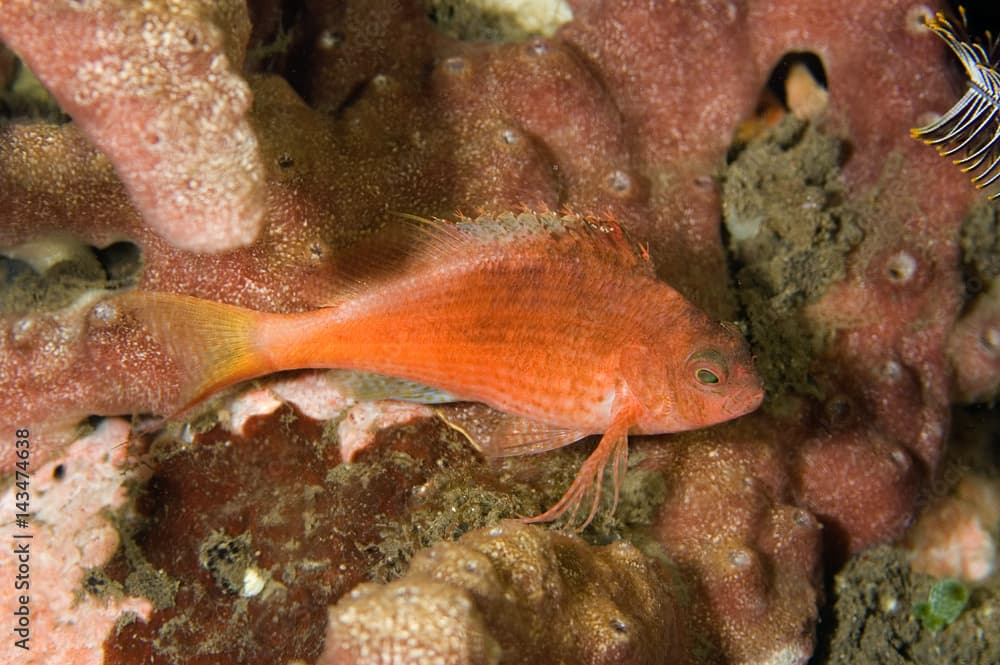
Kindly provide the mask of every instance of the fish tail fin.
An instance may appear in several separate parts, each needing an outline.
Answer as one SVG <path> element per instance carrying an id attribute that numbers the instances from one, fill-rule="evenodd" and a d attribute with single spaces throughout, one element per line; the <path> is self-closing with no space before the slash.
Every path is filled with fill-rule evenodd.
<path id="1" fill-rule="evenodd" d="M 166 351 L 182 372 L 182 397 L 184 402 L 178 413 L 184 412 L 217 391 L 241 381 L 271 372 L 267 359 L 259 351 L 255 340 L 258 327 L 264 314 L 249 309 L 178 294 L 133 292 L 123 297 L 126 308 Z"/>

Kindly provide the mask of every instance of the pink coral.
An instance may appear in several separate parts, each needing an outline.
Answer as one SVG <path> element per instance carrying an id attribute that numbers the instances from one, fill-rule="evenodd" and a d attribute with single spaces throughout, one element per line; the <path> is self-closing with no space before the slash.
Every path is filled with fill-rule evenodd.
<path id="1" fill-rule="evenodd" d="M 963 305 L 956 229 L 976 193 L 950 165 L 907 135 L 921 115 L 951 105 L 944 46 L 920 25 L 926 7 L 902 1 L 850 3 L 704 2 L 696 6 L 623 0 L 574 3 L 575 18 L 551 38 L 492 44 L 456 41 L 433 30 L 418 2 L 305 2 L 286 50 L 252 63 L 247 82 L 255 100 L 247 121 L 258 141 L 266 195 L 263 229 L 253 245 L 210 256 L 189 251 L 183 241 L 166 242 L 145 225 L 153 222 L 126 169 L 150 166 L 104 144 L 82 109 L 66 105 L 78 125 L 12 125 L 0 129 L 0 202 L 9 213 L 0 226 L 0 245 L 10 247 L 62 233 L 99 248 L 124 239 L 140 245 L 144 261 L 138 288 L 182 292 L 278 312 L 327 303 L 356 242 L 400 210 L 427 215 L 547 206 L 611 213 L 647 247 L 660 275 L 714 315 L 734 317 L 744 308 L 773 391 L 765 412 L 726 428 L 647 441 L 648 466 L 667 479 L 668 493 L 653 531 L 700 599 L 679 639 L 718 643 L 718 661 L 797 662 L 809 657 L 819 595 L 821 549 L 834 560 L 900 534 L 914 515 L 917 494 L 938 465 L 948 429 L 952 362 L 971 381 L 964 395 L 989 394 L 996 374 L 974 375 L 985 328 L 972 312 L 952 335 Z M 66 307 L 5 312 L 0 340 L 0 393 L 21 412 L 0 414 L 0 425 L 40 427 L 39 454 L 51 454 L 69 427 L 91 413 L 171 412 L 179 397 L 175 362 L 100 293 L 88 293 Z M 774 161 L 754 167 L 754 151 L 730 146 L 738 124 L 752 114 L 772 70 L 785 55 L 815 55 L 828 84 L 827 102 L 809 110 L 810 127 L 782 123 L 769 150 L 798 159 L 790 177 L 800 188 L 769 195 L 773 206 L 747 207 L 737 190 L 756 191 L 773 178 Z M 160 467 L 165 479 L 210 468 L 227 482 L 204 495 L 268 503 L 258 488 L 235 486 L 258 473 L 279 474 L 263 459 L 231 485 L 220 440 L 203 441 L 205 458 L 172 460 Z M 196 26 L 207 26 L 198 43 L 238 67 L 246 28 L 211 21 L 203 4 L 176 2 Z M 350 538 L 342 546 L 350 575 L 339 582 L 313 571 L 325 592 L 309 600 L 299 586 L 291 605 L 313 618 L 295 625 L 316 636 L 317 604 L 331 602 L 364 576 Z M 223 117 L 240 119 L 249 96 L 227 67 Z M 371 486 L 372 510 L 397 515 L 403 488 L 384 483 Z M 301 481 L 320 486 L 310 465 L 330 462 L 327 448 L 287 451 L 302 462 Z M 255 47 L 277 30 L 274 6 L 258 3 Z M 409 452 L 442 433 L 419 418 L 390 432 L 417 431 Z M 819 134 L 828 141 L 823 169 L 796 151 Z M 183 547 L 188 527 L 164 518 L 159 542 Z M 192 124 L 154 145 L 187 151 Z M 43 54 L 8 38 L 46 79 Z M 745 158 L 760 176 L 737 184 L 732 167 Z M 109 141 L 128 138 L 134 122 L 106 126 Z M 183 575 L 198 576 L 197 556 L 184 550 Z M 268 653 L 298 654 L 268 632 Z M 425 488 L 426 476 L 408 471 L 398 481 Z M 351 525 L 358 542 L 378 539 L 365 525 Z M 712 177 L 728 156 L 730 161 L 722 189 Z M 85 141 L 84 134 L 108 153 L 124 187 L 105 158 Z M 731 289 L 726 250 L 740 271 Z M 199 520 L 199 538 L 220 525 Z M 723 247 L 719 217 L 725 218 L 730 246 Z M 184 498 L 158 485 L 171 506 Z M 433 598 L 469 598 L 451 588 Z M 278 457 L 281 441 L 267 438 L 267 449 Z M 185 241 L 197 244 L 199 232 L 186 226 Z M 124 661 L 130 654 L 125 638 L 117 643 Z M 816 262 L 812 244 L 830 250 Z M 0 443 L 0 465 L 13 458 Z M 102 53 L 92 39 L 85 54 Z M 481 625 L 470 608 L 468 626 Z"/>
<path id="2" fill-rule="evenodd" d="M 4 534 L 14 545 L 0 550 L 0 576 L 11 584 L 0 600 L 0 607 L 7 625 L 20 607 L 19 596 L 27 596 L 30 619 L 26 635 L 28 649 L 19 649 L 8 628 L 0 648 L 5 662 L 43 665 L 58 662 L 100 665 L 103 661 L 101 644 L 117 622 L 144 620 L 152 610 L 150 602 L 143 598 L 80 595 L 86 578 L 111 558 L 119 546 L 118 532 L 103 512 L 119 510 L 127 500 L 122 473 L 137 481 L 141 477 L 126 470 L 127 448 L 121 444 L 129 437 L 129 425 L 121 420 L 105 420 L 94 433 L 74 441 L 60 461 L 36 467 L 29 465 L 31 478 L 27 488 L 31 513 L 27 528 L 19 529 L 6 519 Z M 26 573 L 30 586 L 17 593 L 12 587 L 21 563 L 14 548 L 22 543 L 28 546 Z M 0 506 L 13 511 L 18 487 L 12 485 L 0 498 Z M 95 577 L 88 588 L 94 593 L 110 593 L 106 579 Z M 31 534 L 31 540 L 13 539 L 22 534 Z"/>
<path id="3" fill-rule="evenodd" d="M 318 420 L 339 422 L 336 429 L 340 455 L 345 461 L 352 462 L 361 451 L 367 449 L 380 431 L 435 416 L 428 406 L 402 402 L 357 402 L 324 373 L 306 373 L 289 379 L 273 382 L 268 387 L 245 392 L 228 401 L 223 412 L 228 416 L 227 428 L 239 435 L 245 435 L 245 427 L 252 418 L 272 414 L 284 404 L 294 405 L 303 415 Z"/>
<path id="4" fill-rule="evenodd" d="M 687 609 L 696 625 L 713 627 L 723 661 L 749 663 L 804 662 L 812 652 L 812 626 L 818 607 L 819 565 L 822 533 L 820 524 L 810 512 L 795 505 L 793 488 L 784 459 L 784 452 L 772 424 L 755 423 L 749 419 L 711 430 L 674 437 L 667 445 L 650 443 L 639 449 L 649 455 L 648 465 L 662 473 L 667 482 L 668 494 L 656 521 L 656 538 L 673 562 L 692 579 L 697 580 L 699 601 Z"/>
<path id="5" fill-rule="evenodd" d="M 968 472 L 961 480 L 953 495 L 940 498 L 927 508 L 907 536 L 906 543 L 912 555 L 911 566 L 914 571 L 931 574 L 938 578 L 953 577 L 975 582 L 985 580 L 995 571 L 997 548 L 995 535 L 1000 523 L 1000 485 L 996 480 Z"/>
<path id="6" fill-rule="evenodd" d="M 238 74 L 250 28 L 245 5 L 239 1 L 209 2 L 159 0 L 138 5 L 117 0 L 61 3 L 10 0 L 0 3 L 0 37 L 25 60 L 90 139 L 110 159 L 145 221 L 172 243 L 189 251 L 220 251 L 251 244 L 263 225 L 263 171 L 255 136 L 246 117 L 252 99 L 246 83 Z"/>

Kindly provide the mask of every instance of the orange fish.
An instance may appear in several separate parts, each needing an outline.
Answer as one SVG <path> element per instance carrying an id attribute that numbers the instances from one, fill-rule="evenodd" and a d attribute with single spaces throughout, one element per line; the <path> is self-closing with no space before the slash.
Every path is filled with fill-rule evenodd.
<path id="1" fill-rule="evenodd" d="M 446 410 L 444 420 L 465 433 L 488 456 L 534 453 L 564 446 L 592 434 L 604 435 L 558 504 L 528 521 L 549 521 L 565 515 L 574 520 L 586 495 L 593 495 L 584 527 L 596 513 L 605 466 L 612 462 L 615 500 L 627 463 L 628 435 L 668 433 L 704 427 L 746 414 L 759 407 L 764 393 L 744 339 L 731 325 L 712 320 L 667 284 L 657 280 L 642 252 L 634 249 L 615 222 L 551 213 L 522 213 L 454 222 L 421 220 L 423 240 L 402 271 L 364 288 L 357 286 L 330 307 L 293 314 L 273 314 L 172 294 L 133 293 L 122 297 L 138 318 L 168 348 L 190 379 L 188 407 L 233 383 L 283 370 L 306 368 L 338 368 L 346 384 L 363 397 L 394 397 L 426 402 L 476 402 Z"/>

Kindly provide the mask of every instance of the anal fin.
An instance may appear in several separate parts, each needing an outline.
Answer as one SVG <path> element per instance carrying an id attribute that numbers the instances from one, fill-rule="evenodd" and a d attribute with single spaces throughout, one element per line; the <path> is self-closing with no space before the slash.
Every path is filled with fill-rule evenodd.
<path id="1" fill-rule="evenodd" d="M 367 401 L 390 399 L 425 404 L 441 404 L 457 401 L 456 397 L 442 390 L 412 381 L 369 372 L 350 370 L 330 370 L 329 375 L 334 385 L 347 395 L 356 399 Z"/>

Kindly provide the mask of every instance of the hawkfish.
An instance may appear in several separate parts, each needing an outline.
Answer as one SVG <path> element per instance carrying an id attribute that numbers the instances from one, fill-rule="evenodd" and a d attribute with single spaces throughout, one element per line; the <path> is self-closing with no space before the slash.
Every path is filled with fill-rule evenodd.
<path id="1" fill-rule="evenodd" d="M 488 217 L 414 221 L 420 240 L 401 269 L 370 284 L 356 283 L 326 307 L 298 313 L 268 313 L 177 294 L 132 292 L 123 296 L 139 321 L 168 349 L 186 376 L 186 409 L 238 382 L 284 370 L 331 367 L 363 397 L 394 397 L 429 403 L 462 403 L 440 412 L 447 423 L 465 434 L 488 457 L 523 455 L 555 449 L 599 433 L 602 437 L 561 499 L 548 510 L 525 521 L 576 520 L 591 499 L 582 530 L 596 515 L 606 466 L 611 463 L 615 505 L 627 464 L 628 436 L 669 433 L 705 427 L 747 414 L 761 405 L 763 389 L 746 342 L 734 324 L 714 320 L 654 274 L 647 253 L 632 243 L 615 221 L 570 214 L 524 212 Z"/>

